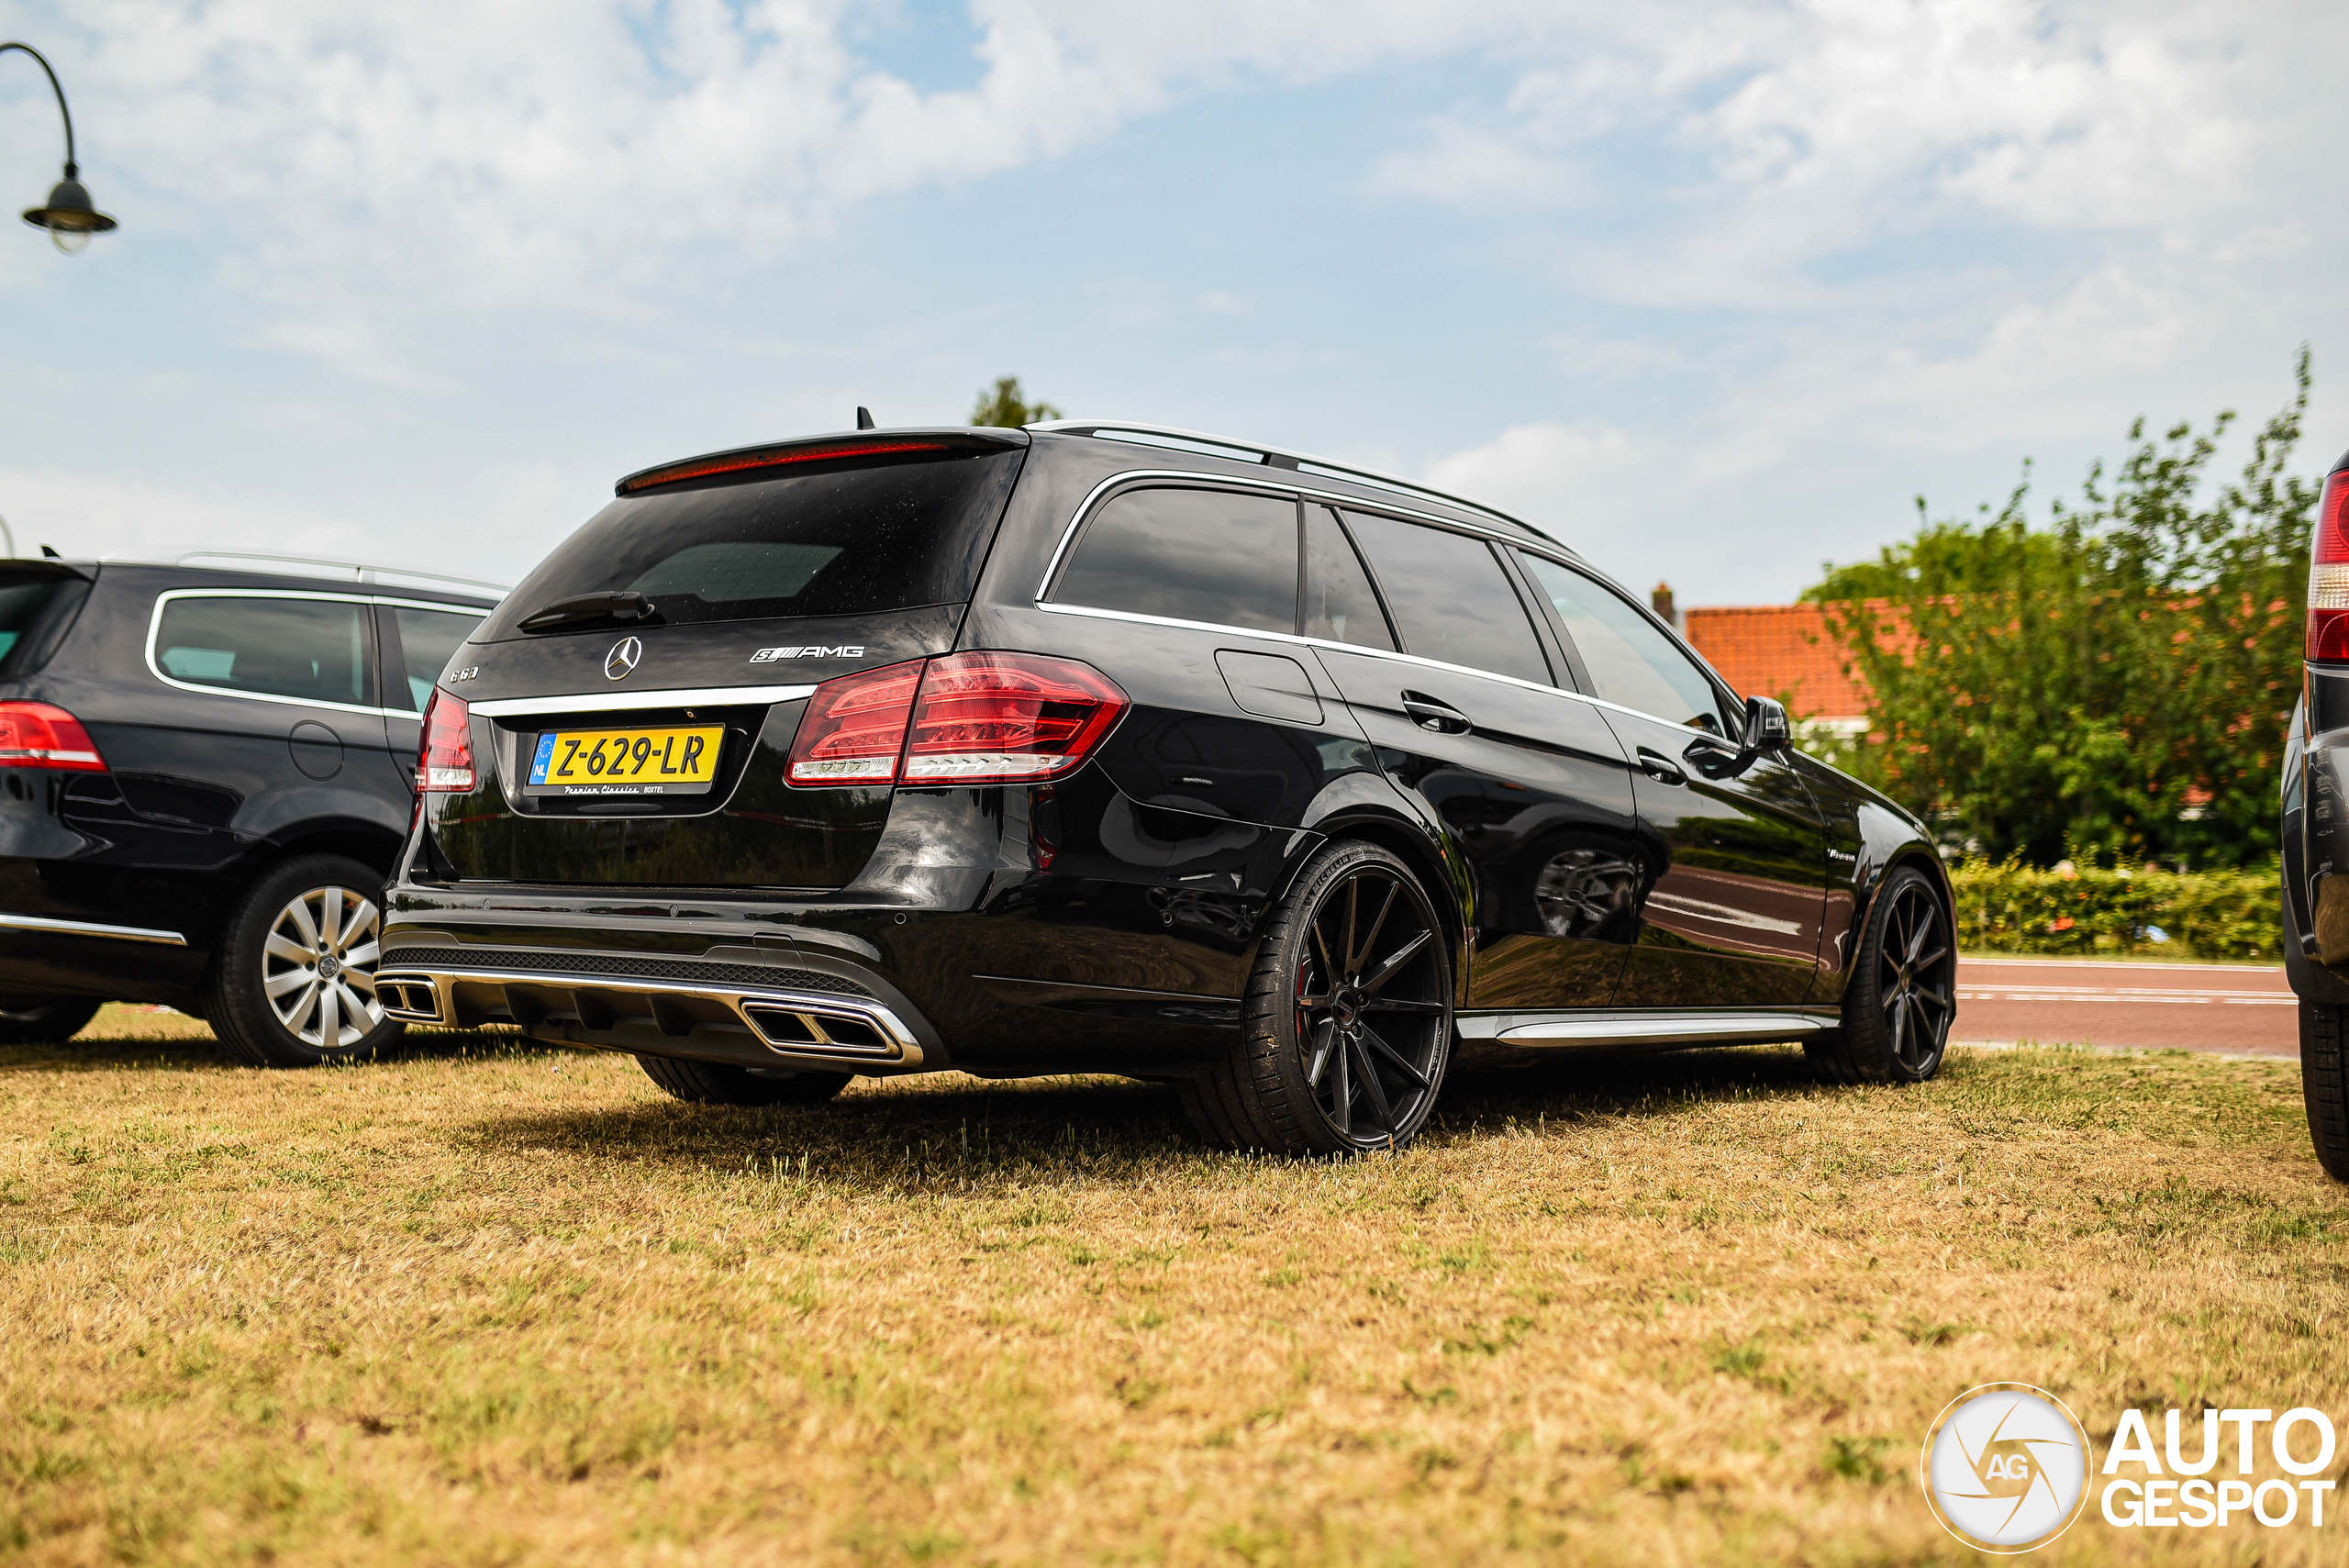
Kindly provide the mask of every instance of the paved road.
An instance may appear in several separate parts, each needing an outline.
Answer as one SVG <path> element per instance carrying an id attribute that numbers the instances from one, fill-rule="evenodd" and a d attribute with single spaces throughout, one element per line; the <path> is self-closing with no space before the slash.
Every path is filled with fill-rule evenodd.
<path id="1" fill-rule="evenodd" d="M 2084 1042 L 2100 1046 L 2172 1048 L 2298 1057 L 2297 1008 L 2282 967 L 2013 959 L 1960 958 L 1956 1039 L 1965 1041 Z"/>

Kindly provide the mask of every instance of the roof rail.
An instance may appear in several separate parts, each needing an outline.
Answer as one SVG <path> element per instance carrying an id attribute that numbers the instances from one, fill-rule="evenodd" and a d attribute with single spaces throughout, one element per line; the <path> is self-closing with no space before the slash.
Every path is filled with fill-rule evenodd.
<path id="1" fill-rule="evenodd" d="M 1265 445 L 1174 428 L 1138 422 L 1061 419 L 1030 424 L 1028 429 L 1126 440 L 1254 462 L 1264 466 L 1336 477 L 1408 495 L 1432 499 L 1504 521 L 1552 544 L 1561 543 L 1543 530 L 1494 506 L 1402 477 Z"/>
<path id="2" fill-rule="evenodd" d="M 511 585 L 445 574 L 396 567 L 384 567 L 324 558 L 311 558 L 268 552 L 230 550 L 197 550 L 179 556 L 174 564 L 184 566 L 210 561 L 230 561 L 272 565 L 318 568 L 351 573 L 354 584 L 382 584 L 391 581 L 407 580 L 429 584 L 449 584 L 482 590 L 502 597 Z M 305 572 L 305 575 L 317 575 L 316 572 Z"/>

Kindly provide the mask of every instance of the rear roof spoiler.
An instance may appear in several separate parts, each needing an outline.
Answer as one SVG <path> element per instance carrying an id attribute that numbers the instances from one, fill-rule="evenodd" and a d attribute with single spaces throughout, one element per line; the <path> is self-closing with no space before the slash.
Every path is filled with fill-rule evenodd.
<path id="1" fill-rule="evenodd" d="M 835 459 L 931 451 L 973 453 L 1017 450 L 1031 444 L 1024 431 L 986 428 L 950 427 L 860 430 L 745 447 L 666 462 L 626 475 L 615 484 L 615 495 L 628 497 L 655 487 L 694 480 Z"/>

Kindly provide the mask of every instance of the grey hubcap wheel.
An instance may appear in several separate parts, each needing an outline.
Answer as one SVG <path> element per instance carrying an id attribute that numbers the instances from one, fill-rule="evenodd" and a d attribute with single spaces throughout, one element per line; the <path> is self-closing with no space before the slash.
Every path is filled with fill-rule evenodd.
<path id="1" fill-rule="evenodd" d="M 284 906 L 272 925 L 263 953 L 263 992 L 280 1022 L 291 1035 L 314 1049 L 328 1051 L 356 1045 L 383 1022 L 384 1011 L 375 991 L 374 973 L 382 955 L 378 941 L 381 913 L 373 901 L 356 890 L 328 885 L 301 893 Z"/>

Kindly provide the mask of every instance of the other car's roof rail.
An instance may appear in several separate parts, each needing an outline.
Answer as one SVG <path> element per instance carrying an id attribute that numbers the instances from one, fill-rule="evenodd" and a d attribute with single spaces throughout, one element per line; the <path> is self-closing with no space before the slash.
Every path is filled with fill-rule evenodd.
<path id="1" fill-rule="evenodd" d="M 407 581 L 431 584 L 455 584 L 503 597 L 511 585 L 400 567 L 388 567 L 323 558 L 308 558 L 269 552 L 228 550 L 200 550 L 180 555 L 173 564 L 186 566 L 218 562 L 297 567 L 351 573 L 355 584 L 380 585 Z M 302 574 L 317 575 L 317 572 L 306 569 Z"/>
<path id="2" fill-rule="evenodd" d="M 1170 427 L 1137 422 L 1065 419 L 1038 422 L 1024 428 L 1033 430 L 1126 440 L 1252 462 L 1269 467 L 1336 477 L 1408 495 L 1436 500 L 1506 522 L 1542 540 L 1566 548 L 1544 531 L 1491 506 L 1402 477 L 1279 448 Z"/>

